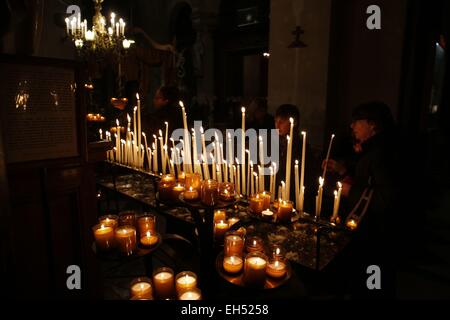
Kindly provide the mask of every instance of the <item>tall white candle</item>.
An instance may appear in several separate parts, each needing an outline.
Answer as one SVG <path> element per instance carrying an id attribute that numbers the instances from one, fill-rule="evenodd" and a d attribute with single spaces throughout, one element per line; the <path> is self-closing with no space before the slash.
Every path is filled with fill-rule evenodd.
<path id="1" fill-rule="evenodd" d="M 282 191 L 282 200 L 286 200 L 286 185 L 284 181 L 281 181 Z"/>
<path id="2" fill-rule="evenodd" d="M 264 151 L 263 140 L 262 136 L 259 136 L 259 153 L 260 163 L 261 169 L 259 174 L 260 174 L 259 178 L 260 184 L 260 190 L 264 192 L 265 186 L 264 169 Z"/>
<path id="3" fill-rule="evenodd" d="M 325 179 L 326 172 L 327 166 L 327 165 L 329 158 L 332 145 L 333 140 L 335 136 L 336 135 L 332 134 L 329 144 L 325 160 L 325 163 L 322 176 L 324 181 Z"/>
<path id="4" fill-rule="evenodd" d="M 245 107 L 243 107 L 241 108 L 242 114 L 242 127 L 241 146 L 241 160 L 242 180 L 242 190 L 245 190 L 246 188 L 245 166 L 245 111 L 246 111 Z"/>
<path id="5" fill-rule="evenodd" d="M 291 118 L 289 119 L 290 123 L 290 133 L 287 139 L 288 139 L 288 146 L 286 164 L 286 199 L 284 200 L 290 200 L 290 189 L 291 169 L 292 148 L 293 138 L 294 140 L 293 133 L 294 120 L 295 119 Z"/>
<path id="6" fill-rule="evenodd" d="M 318 193 L 316 197 L 316 219 L 320 218 L 322 201 L 323 187 L 324 181 L 322 177 L 320 177 L 319 180 L 319 186 Z"/>
<path id="7" fill-rule="evenodd" d="M 305 163 L 306 143 L 306 132 L 302 132 L 302 157 L 301 164 L 300 183 L 300 204 L 299 208 L 300 212 L 303 212 L 304 208 L 303 209 L 304 199 L 304 181 Z"/>
<path id="8" fill-rule="evenodd" d="M 295 164 L 294 168 L 295 172 L 295 191 L 296 201 L 295 199 L 296 205 L 296 210 L 299 210 L 300 201 L 299 178 L 299 169 L 298 160 L 295 160 Z"/>
<path id="9" fill-rule="evenodd" d="M 340 203 L 340 199 L 342 190 L 342 185 L 339 181 L 337 184 L 338 188 L 338 191 L 334 191 L 334 199 L 333 214 L 331 220 L 333 222 L 335 221 L 338 216 Z"/>
<path id="10" fill-rule="evenodd" d="M 208 162 L 207 152 L 206 151 L 205 138 L 204 134 L 203 127 L 200 128 L 201 136 L 202 148 L 203 154 L 202 158 L 204 173 L 205 177 L 203 178 L 207 180 L 210 179 L 209 171 L 207 162 Z M 206 165 L 206 170 L 205 168 Z"/>
<path id="11" fill-rule="evenodd" d="M 101 127 L 99 130 L 99 136 L 100 140 L 103 140 L 103 135 Z"/>
<path id="12" fill-rule="evenodd" d="M 137 143 L 139 147 L 141 144 L 141 104 L 140 100 L 139 95 L 140 94 L 136 93 L 137 103 Z"/>
<path id="13" fill-rule="evenodd" d="M 248 196 L 252 195 L 253 193 L 253 188 L 252 188 L 249 186 L 253 184 L 249 182 L 251 178 L 253 183 L 253 176 L 252 178 L 253 172 L 253 162 L 251 161 L 251 157 L 250 150 L 246 149 L 246 153 L 248 154 L 247 163 L 248 163 L 247 174 L 247 181 L 248 181 L 246 190 L 243 191 L 244 194 Z"/>
<path id="14" fill-rule="evenodd" d="M 239 166 L 239 162 L 237 158 L 235 159 L 236 161 L 236 172 L 237 184 L 238 188 L 237 186 L 237 191 L 239 195 L 242 194 L 241 184 L 240 182 L 241 178 L 240 180 L 241 172 Z"/>
<path id="15" fill-rule="evenodd" d="M 248 161 L 250 162 L 249 179 L 250 189 L 249 196 L 255 194 L 254 187 L 253 170 L 253 163 L 252 161 Z"/>
<path id="16" fill-rule="evenodd" d="M 276 183 L 277 179 L 276 181 L 277 170 L 277 166 L 275 162 L 272 162 L 274 175 L 273 190 L 273 195 L 275 196 Z"/>
<path id="17" fill-rule="evenodd" d="M 274 184 L 273 177 L 273 167 L 271 166 L 269 167 L 270 175 L 269 191 L 271 194 L 271 200 L 273 203 L 274 194 L 272 190 L 273 190 L 273 182 Z"/>
<path id="18" fill-rule="evenodd" d="M 121 160 L 121 147 L 120 140 L 121 142 L 120 135 L 120 126 L 119 121 L 120 120 L 116 119 L 116 125 L 117 123 L 116 132 L 117 136 L 116 141 L 116 147 L 118 151 L 118 157 L 115 158 L 117 158 L 116 161 L 120 162 Z"/>
<path id="19" fill-rule="evenodd" d="M 162 135 L 162 131 L 160 129 L 159 131 L 159 140 L 161 156 L 162 172 L 164 174 L 166 174 L 166 163 L 164 149 L 163 139 Z"/>
<path id="20" fill-rule="evenodd" d="M 259 175 L 255 172 L 253 172 L 253 177 L 255 181 L 254 185 L 255 187 L 254 194 L 258 194 L 259 190 L 258 187 L 259 189 L 258 183 L 259 185 L 258 179 L 259 181 L 258 176 Z"/>

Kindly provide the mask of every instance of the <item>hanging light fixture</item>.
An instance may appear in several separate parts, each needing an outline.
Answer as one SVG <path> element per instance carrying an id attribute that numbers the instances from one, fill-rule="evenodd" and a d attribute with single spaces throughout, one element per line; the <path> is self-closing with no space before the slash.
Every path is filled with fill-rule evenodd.
<path id="1" fill-rule="evenodd" d="M 121 49 L 129 49 L 131 44 L 135 42 L 125 38 L 125 30 L 126 22 L 121 18 L 117 19 L 115 13 L 111 13 L 109 22 L 102 14 L 101 11 L 102 7 L 101 5 L 104 0 L 93 0 L 95 7 L 95 14 L 92 21 L 92 29 L 88 29 L 88 24 L 86 19 L 82 20 L 80 11 L 75 17 L 65 19 L 67 36 L 71 38 L 80 55 L 86 54 L 103 55 L 110 53 L 120 54 Z"/>

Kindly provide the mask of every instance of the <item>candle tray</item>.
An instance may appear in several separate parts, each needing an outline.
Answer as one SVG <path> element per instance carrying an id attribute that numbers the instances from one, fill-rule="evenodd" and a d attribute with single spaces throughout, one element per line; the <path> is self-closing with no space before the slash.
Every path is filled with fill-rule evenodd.
<path id="1" fill-rule="evenodd" d="M 254 289 L 256 287 L 246 285 L 243 277 L 244 273 L 243 270 L 237 274 L 231 274 L 225 271 L 223 267 L 223 251 L 216 257 L 216 269 L 218 273 L 222 278 L 228 282 L 237 286 L 243 287 L 250 288 Z M 266 281 L 264 287 L 259 289 L 269 290 L 277 288 L 284 284 L 291 278 L 292 274 L 292 269 L 290 263 L 286 259 L 286 274 L 283 278 L 279 278 L 279 279 L 266 276 Z"/>
<path id="2" fill-rule="evenodd" d="M 113 248 L 108 251 L 101 251 L 97 249 L 95 241 L 92 244 L 92 249 L 96 256 L 100 258 L 100 259 L 116 261 L 119 260 L 137 258 L 145 256 L 153 252 L 158 249 L 158 248 L 162 243 L 162 236 L 158 233 L 158 242 L 151 246 L 145 246 L 140 243 L 140 239 L 137 239 L 136 249 L 131 255 L 127 256 L 119 252 L 117 248 Z"/>

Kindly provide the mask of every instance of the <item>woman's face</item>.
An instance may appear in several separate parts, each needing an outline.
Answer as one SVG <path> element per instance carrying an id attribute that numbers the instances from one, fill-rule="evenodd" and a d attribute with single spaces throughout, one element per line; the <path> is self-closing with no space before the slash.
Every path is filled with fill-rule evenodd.
<path id="1" fill-rule="evenodd" d="M 167 105 L 168 101 L 168 100 L 164 98 L 164 97 L 161 93 L 159 89 L 158 89 L 155 94 L 154 98 L 153 99 L 153 104 L 155 108 L 155 109 L 159 109 Z"/>
<path id="2" fill-rule="evenodd" d="M 376 134 L 375 127 L 375 125 L 368 121 L 364 119 L 360 120 L 356 120 L 351 123 L 351 128 L 354 136 L 359 143 L 363 143 L 364 142 Z"/>
<path id="3" fill-rule="evenodd" d="M 279 135 L 281 136 L 285 136 L 289 134 L 290 128 L 290 123 L 289 118 L 275 117 L 275 126 L 279 131 Z"/>

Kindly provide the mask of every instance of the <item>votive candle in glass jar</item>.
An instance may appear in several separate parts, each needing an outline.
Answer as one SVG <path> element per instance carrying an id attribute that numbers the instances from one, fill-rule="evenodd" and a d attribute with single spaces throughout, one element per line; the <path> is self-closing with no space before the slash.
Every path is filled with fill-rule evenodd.
<path id="1" fill-rule="evenodd" d="M 186 291 L 188 291 L 197 287 L 197 278 L 196 274 L 190 271 L 184 271 L 177 274 L 175 283 L 176 285 L 176 290 L 178 294 L 179 295 L 180 295 Z"/>
<path id="2" fill-rule="evenodd" d="M 141 236 L 147 232 L 156 233 L 156 216 L 152 214 L 148 213 L 145 213 L 145 214 L 138 217 L 137 221 L 138 229 Z"/>
<path id="3" fill-rule="evenodd" d="M 259 252 L 251 252 L 245 257 L 244 270 L 244 274 L 243 278 L 246 285 L 251 286 L 260 287 L 264 287 L 266 280 L 266 270 L 268 259 L 263 253 Z"/>
<path id="4" fill-rule="evenodd" d="M 166 175 L 162 175 L 161 178 L 160 183 L 163 183 L 170 184 L 174 185 L 176 182 L 175 176 L 171 174 L 164 174 Z"/>
<path id="5" fill-rule="evenodd" d="M 285 277 L 287 271 L 287 267 L 284 259 L 278 258 L 272 258 L 269 261 L 268 265 L 267 263 L 266 273 L 267 275 L 273 278 L 281 278 Z"/>
<path id="6" fill-rule="evenodd" d="M 165 202 L 172 200 L 172 190 L 175 185 L 175 183 L 173 182 L 166 182 L 160 181 L 158 187 L 159 200 Z"/>
<path id="7" fill-rule="evenodd" d="M 226 272 L 232 274 L 240 273 L 243 267 L 243 258 L 240 256 L 232 256 L 234 255 L 229 256 L 225 255 L 223 261 L 223 267 Z"/>
<path id="8" fill-rule="evenodd" d="M 263 210 L 264 203 L 264 199 L 258 194 L 250 196 L 249 200 L 249 204 L 250 210 L 253 214 L 260 215 Z"/>
<path id="9" fill-rule="evenodd" d="M 132 211 L 123 211 L 119 213 L 119 224 L 120 226 L 124 226 L 128 225 L 131 226 L 135 226 L 136 218 L 136 212 Z"/>
<path id="10" fill-rule="evenodd" d="M 177 182 L 181 184 L 185 184 L 185 180 L 186 176 L 185 172 L 182 171 L 178 173 L 177 178 Z"/>
<path id="11" fill-rule="evenodd" d="M 180 295 L 179 296 L 179 300 L 201 300 L 202 298 L 201 290 L 198 288 L 194 288 L 184 292 Z"/>
<path id="12" fill-rule="evenodd" d="M 259 237 L 257 236 L 251 236 L 246 239 L 246 250 L 248 253 L 255 252 L 264 252 L 263 240 Z"/>
<path id="13" fill-rule="evenodd" d="M 217 222 L 222 220 L 226 220 L 227 218 L 227 214 L 225 210 L 221 209 L 216 209 L 218 210 L 214 210 L 214 222 Z"/>
<path id="14" fill-rule="evenodd" d="M 153 273 L 153 285 L 155 294 L 158 299 L 169 299 L 173 297 L 175 292 L 174 273 L 172 269 L 167 267 L 162 267 L 157 269 Z"/>
<path id="15" fill-rule="evenodd" d="M 228 223 L 230 227 L 230 228 L 235 224 L 238 222 L 239 222 L 240 219 L 236 217 L 231 217 L 228 219 Z"/>
<path id="16" fill-rule="evenodd" d="M 119 225 L 119 217 L 116 215 L 102 215 L 104 216 L 100 216 L 98 219 L 99 224 L 106 226 L 109 226 L 115 228 Z"/>
<path id="17" fill-rule="evenodd" d="M 128 225 L 124 225 L 126 226 L 121 226 L 115 229 L 115 240 L 117 247 L 122 254 L 126 255 L 130 255 L 135 251 L 136 247 L 136 231 L 135 227 Z"/>
<path id="18" fill-rule="evenodd" d="M 235 232 L 227 232 L 225 236 L 224 245 L 224 254 L 227 256 L 243 256 L 244 242 L 243 238 L 242 237 L 239 233 Z"/>
<path id="19" fill-rule="evenodd" d="M 141 234 L 140 239 L 140 241 L 143 246 L 150 247 L 158 243 L 159 239 L 159 235 L 156 233 L 149 231 L 145 232 L 147 233 Z"/>
<path id="20" fill-rule="evenodd" d="M 283 222 L 290 222 L 293 210 L 293 202 L 291 201 L 284 200 L 280 202 L 279 203 L 277 214 L 277 220 Z"/>
<path id="21" fill-rule="evenodd" d="M 184 200 L 187 201 L 194 201 L 198 199 L 199 197 L 199 192 L 191 186 L 189 189 L 184 191 L 183 196 Z"/>
<path id="22" fill-rule="evenodd" d="M 111 249 L 114 245 L 114 228 L 111 226 L 106 226 L 102 224 L 98 224 L 92 227 L 92 228 L 95 240 L 96 246 L 97 249 L 103 251 L 107 251 Z"/>
<path id="23" fill-rule="evenodd" d="M 216 240 L 216 241 L 220 242 L 223 241 L 225 233 L 229 230 L 229 226 L 227 221 L 225 220 L 220 220 L 214 223 L 214 236 Z"/>
<path id="24" fill-rule="evenodd" d="M 179 201 L 179 196 L 185 191 L 185 187 L 179 183 L 173 187 L 172 190 L 172 200 L 175 202 Z"/>
<path id="25" fill-rule="evenodd" d="M 218 185 L 217 181 L 213 180 L 206 180 L 202 182 L 201 199 L 202 203 L 208 206 L 213 206 L 217 204 L 218 200 Z"/>
<path id="26" fill-rule="evenodd" d="M 270 208 L 271 197 L 271 193 L 266 191 L 264 191 L 260 193 L 260 198 L 261 196 L 264 200 L 263 206 L 263 210 L 266 210 Z"/>
<path id="27" fill-rule="evenodd" d="M 191 187 L 198 192 L 200 192 L 201 188 L 201 177 L 199 173 L 187 173 L 185 179 L 185 186 L 188 191 Z"/>
<path id="28" fill-rule="evenodd" d="M 219 187 L 219 198 L 224 201 L 233 201 L 235 198 L 235 188 L 234 183 L 224 182 L 226 183 L 221 183 Z"/>
<path id="29" fill-rule="evenodd" d="M 130 297 L 136 297 L 148 299 L 153 299 L 153 291 L 151 281 L 151 279 L 146 277 L 141 277 L 133 279 L 130 285 Z"/>

